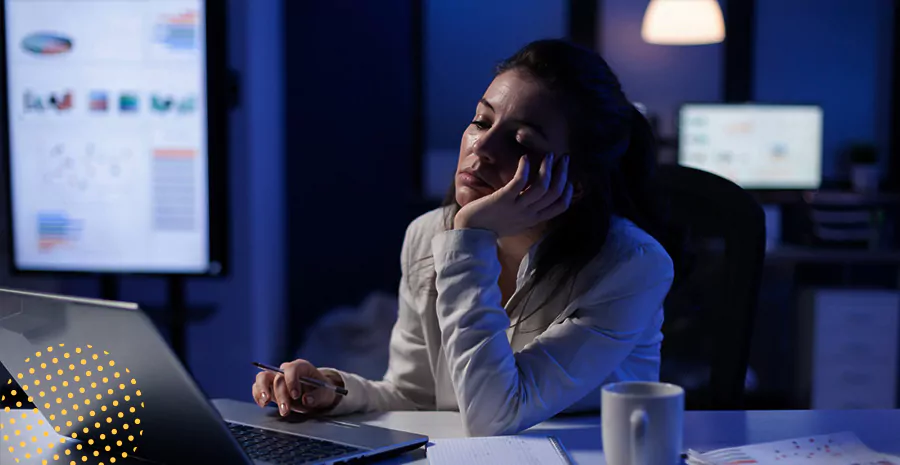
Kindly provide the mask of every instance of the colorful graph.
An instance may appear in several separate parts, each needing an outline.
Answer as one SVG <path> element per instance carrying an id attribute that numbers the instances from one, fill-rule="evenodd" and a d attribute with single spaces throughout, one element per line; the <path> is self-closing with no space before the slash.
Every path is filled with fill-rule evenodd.
<path id="1" fill-rule="evenodd" d="M 167 48 L 177 50 L 192 50 L 196 48 L 197 44 L 197 28 L 199 19 L 197 11 L 189 10 L 178 14 L 170 15 L 163 15 L 158 22 L 156 28 L 156 41 L 166 46 Z"/>
<path id="2" fill-rule="evenodd" d="M 158 113 L 163 113 L 176 112 L 180 114 L 186 114 L 194 112 L 196 107 L 196 98 L 192 95 L 188 95 L 178 98 L 171 95 L 152 94 L 151 99 L 151 109 Z"/>
<path id="3" fill-rule="evenodd" d="M 42 252 L 49 252 L 59 247 L 71 244 L 77 241 L 82 230 L 83 221 L 70 218 L 66 213 L 56 212 L 44 212 L 38 214 L 38 249 Z"/>
<path id="4" fill-rule="evenodd" d="M 694 451 L 688 451 L 687 464 L 722 465 L 768 464 L 777 463 L 787 465 L 900 465 L 894 457 L 871 450 L 852 433 L 846 432 L 765 443 L 718 450 L 700 454 Z"/>
<path id="5" fill-rule="evenodd" d="M 160 148 L 152 150 L 154 158 L 177 159 L 194 158 L 197 154 L 197 150 L 188 148 L 189 149 L 175 148 Z"/>
<path id="6" fill-rule="evenodd" d="M 71 89 L 66 91 L 57 93 L 56 92 L 45 95 L 39 95 L 30 91 L 26 91 L 24 95 L 24 107 L 26 111 L 41 111 L 54 109 L 60 111 L 71 110 L 73 106 L 73 97 Z"/>
<path id="7" fill-rule="evenodd" d="M 153 218 L 154 229 L 158 231 L 193 231 L 197 226 L 197 209 L 196 205 L 197 185 L 196 181 L 198 167 L 196 161 L 198 150 L 191 148 L 158 148 L 153 151 Z"/>
<path id="8" fill-rule="evenodd" d="M 22 49 L 29 53 L 37 55 L 55 55 L 67 53 L 72 50 L 73 40 L 69 37 L 55 33 L 35 32 L 27 36 L 22 40 L 21 45 Z"/>

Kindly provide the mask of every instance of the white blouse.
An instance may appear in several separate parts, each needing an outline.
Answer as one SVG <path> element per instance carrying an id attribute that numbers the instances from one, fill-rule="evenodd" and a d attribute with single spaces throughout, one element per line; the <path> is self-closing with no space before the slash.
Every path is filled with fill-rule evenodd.
<path id="1" fill-rule="evenodd" d="M 498 284 L 501 267 L 497 254 L 496 236 L 492 231 L 474 229 L 444 230 L 444 209 L 433 210 L 414 220 L 407 229 L 401 257 L 402 278 L 399 290 L 399 315 L 391 336 L 389 366 L 382 381 L 371 381 L 356 375 L 329 369 L 341 376 L 349 393 L 330 414 L 394 410 L 459 410 L 469 436 L 515 434 L 564 411 L 600 410 L 600 386 L 613 382 L 628 380 L 656 381 L 659 374 L 663 301 L 674 278 L 673 263 L 660 243 L 627 219 L 614 217 L 605 245 L 566 289 L 544 304 L 544 300 L 558 284 L 547 280 L 535 286 L 531 295 L 535 243 L 519 266 L 515 291 L 504 309 Z M 510 324 L 532 313 L 517 325 Z"/>

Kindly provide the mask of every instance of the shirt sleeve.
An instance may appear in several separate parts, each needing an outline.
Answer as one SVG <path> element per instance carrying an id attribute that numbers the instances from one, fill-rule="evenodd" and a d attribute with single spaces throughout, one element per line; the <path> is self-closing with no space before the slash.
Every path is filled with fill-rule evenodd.
<path id="1" fill-rule="evenodd" d="M 329 368 L 321 369 L 340 376 L 348 393 L 328 414 L 333 415 L 375 411 L 433 409 L 435 404 L 434 390 L 434 380 L 431 370 L 421 320 L 416 310 L 409 278 L 409 261 L 411 241 L 416 240 L 412 224 L 407 230 L 401 254 L 401 263 L 402 275 L 399 290 L 398 318 L 392 330 L 390 342 L 388 368 L 382 381 L 368 380 L 358 375 Z"/>
<path id="2" fill-rule="evenodd" d="M 506 335 L 510 322 L 505 310 L 500 304 L 501 296 L 497 283 L 500 271 L 495 235 L 491 231 L 472 229 L 445 231 L 432 240 L 436 268 L 437 308 L 442 340 L 459 406 L 468 434 L 476 436 L 514 434 L 552 417 L 596 389 L 635 347 L 641 335 L 653 321 L 670 287 L 674 274 L 671 260 L 659 244 L 650 244 L 627 251 L 598 283 L 578 299 L 576 311 L 563 321 L 553 324 L 530 344 L 517 353 L 513 352 Z"/>

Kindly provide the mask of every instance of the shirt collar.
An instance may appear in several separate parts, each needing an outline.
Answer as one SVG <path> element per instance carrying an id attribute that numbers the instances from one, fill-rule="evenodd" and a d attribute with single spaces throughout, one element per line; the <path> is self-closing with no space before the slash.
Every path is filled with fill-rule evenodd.
<path id="1" fill-rule="evenodd" d="M 517 271 L 517 286 L 522 284 L 523 279 L 529 277 L 534 273 L 535 257 L 537 251 L 542 242 L 548 237 L 549 233 L 545 232 L 529 249 L 528 253 L 523 258 Z M 623 218 L 617 215 L 612 215 L 610 221 L 610 231 L 617 224 L 622 221 Z"/>
<path id="2" fill-rule="evenodd" d="M 529 249 L 527 254 L 523 258 L 517 272 L 517 282 L 518 282 L 530 276 L 534 271 L 535 255 L 540 245 L 546 238 L 548 234 L 543 234 Z"/>

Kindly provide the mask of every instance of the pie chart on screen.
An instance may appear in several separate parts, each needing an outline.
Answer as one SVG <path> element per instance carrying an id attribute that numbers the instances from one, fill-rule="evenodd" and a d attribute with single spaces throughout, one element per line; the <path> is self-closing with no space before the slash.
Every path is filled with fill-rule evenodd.
<path id="1" fill-rule="evenodd" d="M 72 48 L 72 39 L 59 34 L 47 33 L 34 33 L 27 36 L 22 40 L 22 49 L 33 54 L 44 55 L 56 55 L 69 52 Z"/>

